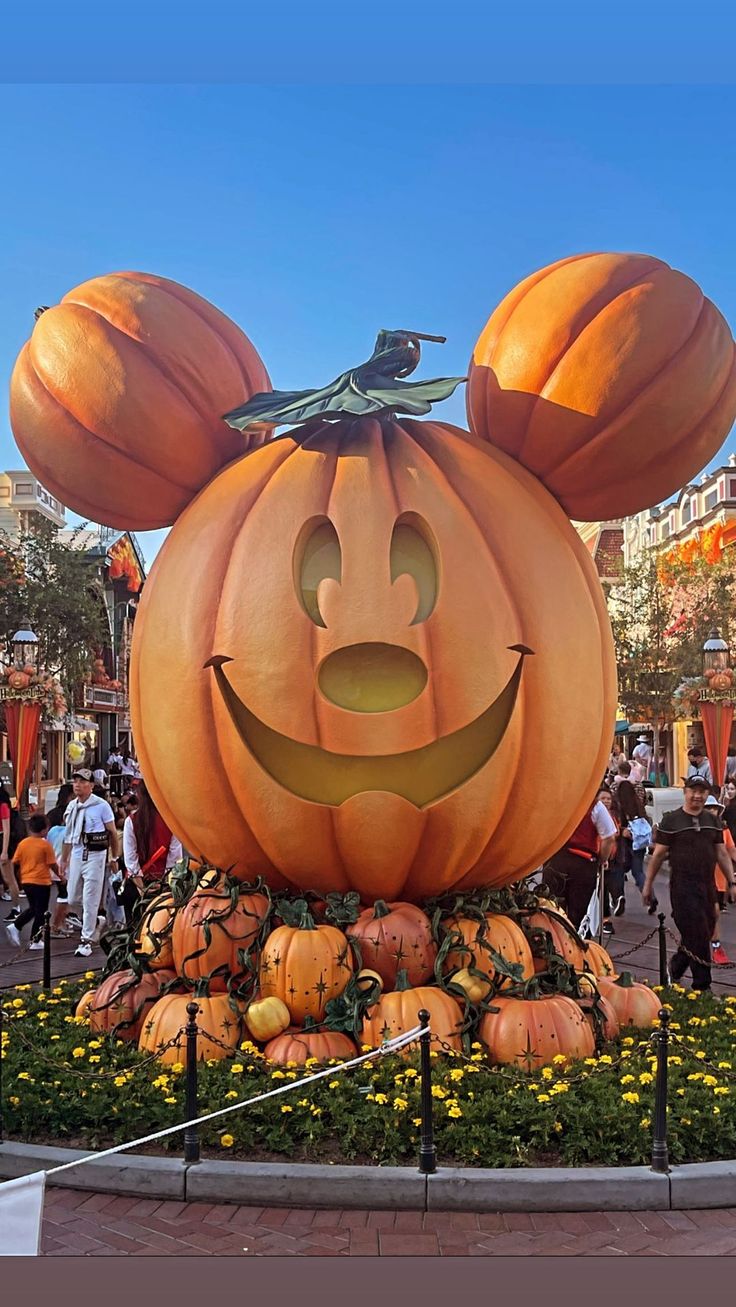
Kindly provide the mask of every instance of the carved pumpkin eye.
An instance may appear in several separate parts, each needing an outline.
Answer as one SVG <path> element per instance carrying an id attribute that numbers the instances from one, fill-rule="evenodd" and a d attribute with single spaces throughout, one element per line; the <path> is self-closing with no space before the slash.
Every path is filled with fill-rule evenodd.
<path id="1" fill-rule="evenodd" d="M 295 572 L 296 588 L 305 612 L 315 624 L 322 627 L 327 626 L 319 610 L 317 594 L 320 583 L 326 578 L 331 577 L 339 582 L 341 578 L 342 557 L 340 544 L 335 528 L 328 519 L 315 519 L 307 525 L 297 545 L 295 553 Z"/>
<path id="2" fill-rule="evenodd" d="M 416 612 L 411 624 L 423 623 L 431 614 L 437 601 L 438 579 L 435 548 L 432 535 L 425 521 L 416 514 L 406 514 L 397 521 L 393 531 L 390 552 L 391 578 L 393 583 L 401 574 L 407 573 L 414 579 L 418 593 L 418 603 Z"/>

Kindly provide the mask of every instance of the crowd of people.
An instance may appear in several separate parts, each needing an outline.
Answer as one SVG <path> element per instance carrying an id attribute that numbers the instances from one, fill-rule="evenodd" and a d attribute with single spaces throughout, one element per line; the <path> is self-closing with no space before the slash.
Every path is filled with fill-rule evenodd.
<path id="1" fill-rule="evenodd" d="M 645 735 L 640 736 L 629 759 L 615 743 L 603 781 L 592 806 L 568 840 L 543 868 L 544 879 L 551 892 L 559 899 L 575 928 L 592 935 L 591 922 L 602 914 L 601 933 L 604 938 L 615 934 L 613 919 L 626 911 L 626 880 L 633 881 L 650 915 L 658 906 L 653 883 L 666 860 L 670 867 L 669 891 L 672 914 L 682 940 L 670 963 L 670 979 L 678 982 L 689 968 L 694 990 L 711 988 L 711 965 L 730 962 L 720 939 L 720 916 L 736 898 L 736 749 L 728 750 L 723 787 L 715 787 L 710 761 L 697 743 L 689 751 L 681 807 L 666 813 L 654 827 L 646 812 L 647 784 L 668 782 L 662 751 L 655 770 L 652 747 Z"/>
<path id="2" fill-rule="evenodd" d="M 77 766 L 69 782 L 62 783 L 54 806 L 47 814 L 33 813 L 26 826 L 4 787 L 0 786 L 0 872 L 3 901 L 11 905 L 3 924 L 10 942 L 19 948 L 23 943 L 21 932 L 29 924 L 29 949 L 42 949 L 46 914 L 52 909 L 51 933 L 54 938 L 68 938 L 79 932 L 78 957 L 90 956 L 103 931 L 130 922 L 136 901 L 149 883 L 159 881 L 182 855 L 181 845 L 158 813 L 131 753 L 112 752 L 106 765 Z"/>

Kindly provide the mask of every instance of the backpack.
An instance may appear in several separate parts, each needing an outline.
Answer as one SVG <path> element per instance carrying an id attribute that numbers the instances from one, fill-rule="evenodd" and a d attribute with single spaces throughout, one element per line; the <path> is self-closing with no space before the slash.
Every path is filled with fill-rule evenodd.
<path id="1" fill-rule="evenodd" d="M 19 844 L 27 835 L 26 824 L 17 808 L 11 808 L 9 835 L 8 856 L 12 859 L 13 855 Z"/>
<path id="2" fill-rule="evenodd" d="M 645 818 L 635 817 L 629 821 L 628 825 L 632 836 L 632 850 L 638 851 L 648 846 L 652 836 L 652 828 L 649 822 Z"/>

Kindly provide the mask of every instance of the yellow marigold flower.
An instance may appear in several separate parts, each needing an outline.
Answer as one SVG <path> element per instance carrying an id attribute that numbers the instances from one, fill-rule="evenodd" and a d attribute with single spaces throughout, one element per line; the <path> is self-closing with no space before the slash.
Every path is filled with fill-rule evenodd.
<path id="1" fill-rule="evenodd" d="M 555 1132 L 559 1133 L 563 1130 L 563 1126 L 561 1122 L 555 1121 L 553 1124 L 553 1128 Z"/>
<path id="2" fill-rule="evenodd" d="M 282 1113 L 291 1113 L 293 1109 L 290 1105 L 282 1105 L 281 1110 Z"/>
<path id="3" fill-rule="evenodd" d="M 536 1083 L 531 1083 L 526 1087 L 531 1091 L 536 1091 L 541 1087 Z"/>
<path id="4" fill-rule="evenodd" d="M 293 1080 L 297 1078 L 296 1072 L 292 1071 L 287 1071 L 285 1074 L 285 1079 L 289 1080 Z"/>
<path id="5" fill-rule="evenodd" d="M 92 1055 L 88 1058 L 90 1063 L 97 1063 L 101 1061 L 100 1055 Z"/>
<path id="6" fill-rule="evenodd" d="M 237 1091 L 232 1090 L 225 1093 L 225 1099 L 228 1100 L 237 1099 L 238 1096 Z"/>
<path id="7" fill-rule="evenodd" d="M 561 1094 L 569 1092 L 570 1086 L 567 1082 L 559 1082 L 550 1088 L 550 1094 Z"/>
<path id="8" fill-rule="evenodd" d="M 49 1014 L 48 1011 L 39 1011 L 37 1014 L 37 1019 L 40 1021 L 47 1019 Z"/>
<path id="9" fill-rule="evenodd" d="M 225 1148 L 229 1148 L 233 1146 L 234 1142 L 234 1139 L 232 1135 L 227 1133 L 220 1136 L 220 1145 Z"/>
<path id="10" fill-rule="evenodd" d="M 53 1034 L 49 1036 L 49 1037 L 51 1041 L 57 1041 L 61 1038 L 59 1034 Z"/>
<path id="11" fill-rule="evenodd" d="M 322 1115 L 322 1108 L 317 1106 L 312 1106 L 310 1110 L 312 1115 L 316 1117 Z"/>
<path id="12" fill-rule="evenodd" d="M 554 1072 L 550 1066 L 544 1066 L 541 1071 L 541 1078 L 548 1081 L 553 1078 Z"/>
<path id="13" fill-rule="evenodd" d="M 643 1085 L 649 1084 L 653 1082 L 654 1076 L 649 1072 L 642 1072 L 639 1077 L 639 1083 Z"/>
<path id="14" fill-rule="evenodd" d="M 630 1049 L 622 1049 L 620 1056 L 622 1060 L 629 1058 L 633 1055 Z"/>
<path id="15" fill-rule="evenodd" d="M 633 1104 L 637 1104 L 639 1101 L 639 1095 L 635 1092 L 629 1091 L 622 1094 L 623 1101 Z"/>
<path id="16" fill-rule="evenodd" d="M 452 1106 L 448 1111 L 448 1115 L 453 1118 L 459 1118 L 463 1116 L 462 1110 L 457 1106 Z"/>
<path id="17" fill-rule="evenodd" d="M 280 1080 L 285 1079 L 285 1073 L 279 1070 L 271 1072 L 271 1078 L 275 1080 Z"/>
<path id="18" fill-rule="evenodd" d="M 645 1117 L 641 1119 L 640 1126 L 643 1128 L 648 1128 L 651 1124 L 651 1117 Z"/>
<path id="19" fill-rule="evenodd" d="M 332 1090 L 340 1087 L 340 1082 L 338 1078 L 328 1083 L 328 1088 Z"/>
<path id="20" fill-rule="evenodd" d="M 20 1103 L 20 1098 L 16 1096 L 11 1096 L 9 1099 L 10 1104 L 17 1107 Z"/>
<path id="21" fill-rule="evenodd" d="M 696 1059 L 703 1060 L 706 1058 L 706 1053 L 702 1050 L 697 1050 L 695 1054 Z"/>
<path id="22" fill-rule="evenodd" d="M 395 1110 L 399 1111 L 403 1111 L 407 1109 L 408 1105 L 408 1101 L 404 1098 L 396 1096 L 393 1100 L 393 1106 Z"/>
<path id="23" fill-rule="evenodd" d="M 537 1095 L 537 1101 L 540 1103 L 547 1103 L 551 1101 L 550 1095 L 547 1093 L 542 1093 Z"/>
<path id="24" fill-rule="evenodd" d="M 419 1127 L 422 1123 L 422 1117 L 417 1117 L 412 1119 L 412 1123 L 415 1127 Z"/>
<path id="25" fill-rule="evenodd" d="M 729 1087 L 725 1086 L 718 1086 L 714 1088 L 714 1095 L 729 1095 L 730 1091 Z"/>
<path id="26" fill-rule="evenodd" d="M 175 1096 L 169 1096 L 164 1099 L 165 1103 L 170 1104 L 176 1104 L 177 1100 Z"/>
<path id="27" fill-rule="evenodd" d="M 719 1069 L 731 1069 L 731 1063 L 727 1061 L 721 1061 L 717 1064 Z"/>
<path id="28" fill-rule="evenodd" d="M 441 1086 L 433 1084 L 431 1090 L 432 1097 L 438 1099 L 445 1099 L 448 1095 L 448 1091 Z"/>
<path id="29" fill-rule="evenodd" d="M 413 1068 L 408 1068 L 404 1074 L 406 1078 L 417 1078 L 418 1074 L 417 1070 Z"/>
<path id="30" fill-rule="evenodd" d="M 583 1060 L 585 1065 L 593 1066 L 597 1065 L 597 1059 L 594 1057 L 588 1057 Z"/>
<path id="31" fill-rule="evenodd" d="M 720 1109 L 718 1106 L 714 1106 L 712 1110 L 712 1114 L 717 1115 L 721 1114 L 720 1113 Z"/>
<path id="32" fill-rule="evenodd" d="M 18 998 L 13 1000 L 12 1001 L 12 1006 L 17 1009 L 24 1007 L 24 1000 Z"/>
<path id="33" fill-rule="evenodd" d="M 297 1101 L 297 1106 L 302 1107 L 309 1107 L 310 1103 L 308 1099 L 303 1099 Z"/>
<path id="34" fill-rule="evenodd" d="M 557 1054 L 552 1058 L 553 1064 L 560 1065 L 566 1062 L 567 1060 L 566 1056 L 562 1054 Z"/>
<path id="35" fill-rule="evenodd" d="M 125 1076 L 119 1075 L 114 1078 L 114 1082 L 113 1082 L 116 1087 L 121 1087 L 126 1084 Z"/>
<path id="36" fill-rule="evenodd" d="M 461 1081 L 463 1078 L 465 1073 L 463 1068 L 455 1068 L 450 1071 L 449 1075 L 451 1080 L 455 1082 Z"/>
<path id="37" fill-rule="evenodd" d="M 679 1096 L 684 1096 L 686 1092 L 684 1088 L 678 1088 L 675 1093 Z"/>
<path id="38" fill-rule="evenodd" d="M 238 1075 L 243 1073 L 244 1069 L 243 1064 L 239 1063 L 233 1063 L 230 1070 L 230 1075 Z"/>
<path id="39" fill-rule="evenodd" d="M 612 1057 L 606 1054 L 602 1054 L 599 1058 L 599 1063 L 604 1064 L 612 1064 Z"/>
<path id="40" fill-rule="evenodd" d="M 177 1063 L 172 1064 L 170 1068 L 172 1074 L 181 1074 L 184 1070 L 184 1064 L 180 1062 L 175 1062 Z"/>
<path id="41" fill-rule="evenodd" d="M 31 1078 L 29 1072 L 22 1072 L 17 1075 L 17 1080 L 24 1080 L 29 1081 Z"/>
<path id="42" fill-rule="evenodd" d="M 374 1101 L 380 1105 L 385 1105 L 388 1101 L 388 1096 L 384 1093 L 380 1092 L 375 1094 Z"/>
<path id="43" fill-rule="evenodd" d="M 680 1123 L 684 1125 L 690 1125 L 692 1121 L 688 1118 L 683 1117 L 681 1118 L 680 1119 Z"/>
<path id="44" fill-rule="evenodd" d="M 718 1085 L 718 1081 L 716 1077 L 709 1074 L 707 1074 L 702 1077 L 703 1084 L 706 1086 L 711 1087 Z"/>
<path id="45" fill-rule="evenodd" d="M 72 1050 L 72 1056 L 75 1058 L 81 1058 L 85 1057 L 86 1053 L 85 1049 L 81 1047 L 77 1047 Z"/>
<path id="46" fill-rule="evenodd" d="M 682 1061 L 681 1057 L 677 1056 L 668 1056 L 668 1065 L 682 1065 Z"/>
<path id="47" fill-rule="evenodd" d="M 88 1044 L 88 1048 L 95 1049 L 102 1047 L 102 1041 L 97 1039 L 93 1040 L 90 1040 Z"/>
<path id="48" fill-rule="evenodd" d="M 627 1074 L 620 1078 L 620 1082 L 623 1086 L 623 1084 L 634 1083 L 635 1078 L 632 1074 Z"/>

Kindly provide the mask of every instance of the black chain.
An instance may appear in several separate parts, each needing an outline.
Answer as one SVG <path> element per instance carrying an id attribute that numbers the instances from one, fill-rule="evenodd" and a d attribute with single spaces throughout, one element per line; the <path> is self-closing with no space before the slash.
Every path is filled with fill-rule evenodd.
<path id="1" fill-rule="evenodd" d="M 628 1062 L 629 1058 L 620 1057 L 616 1060 L 589 1068 L 585 1071 L 578 1072 L 574 1075 L 565 1077 L 564 1083 L 573 1084 L 587 1078 L 592 1074 L 606 1073 L 619 1068 Z M 520 1067 L 516 1076 L 503 1070 L 496 1065 L 484 1068 L 502 1079 L 506 1079 L 516 1085 L 520 1084 L 518 1075 L 527 1074 L 536 1077 L 541 1075 L 542 1067 L 526 1070 Z M 450 1053 L 454 1058 L 477 1066 L 480 1064 L 474 1061 L 473 1057 L 458 1051 L 439 1037 L 433 1034 L 430 1041 L 437 1044 L 446 1052 Z M 645 1042 L 650 1043 L 654 1036 L 652 1033 Z"/>
<path id="2" fill-rule="evenodd" d="M 723 970 L 730 969 L 736 969 L 736 962 L 727 962 L 723 963 L 715 962 L 711 959 L 706 961 L 696 955 L 683 944 L 682 939 L 677 937 L 669 928 L 665 927 L 666 932 L 672 940 L 676 943 L 678 952 L 682 952 L 692 960 L 704 967 Z"/>
<path id="3" fill-rule="evenodd" d="M 625 951 L 615 955 L 612 953 L 610 954 L 612 961 L 617 962 L 629 956 L 643 947 L 651 941 L 658 933 L 658 927 L 655 927 L 646 937 Z"/>
<path id="4" fill-rule="evenodd" d="M 720 1068 L 708 1058 L 699 1058 L 696 1054 L 690 1047 L 686 1039 L 673 1032 L 670 1027 L 669 1036 L 670 1041 L 680 1046 L 683 1050 L 698 1067 L 705 1066 L 716 1072 L 724 1079 L 730 1080 L 736 1083 L 736 1072 L 725 1068 Z"/>
<path id="5" fill-rule="evenodd" d="M 109 1070 L 101 1070 L 95 1073 L 78 1069 L 71 1065 L 65 1065 L 39 1051 L 36 1045 L 26 1037 L 19 1028 L 13 1028 L 13 1036 L 17 1037 L 20 1043 L 33 1052 L 35 1058 L 56 1069 L 60 1075 L 70 1073 L 80 1079 L 99 1081 L 106 1079 L 111 1079 L 124 1074 L 137 1073 L 159 1058 L 161 1053 L 178 1044 L 181 1036 L 185 1031 L 185 1027 L 181 1027 L 178 1033 L 165 1044 L 158 1047 L 155 1052 L 131 1066 Z"/>

